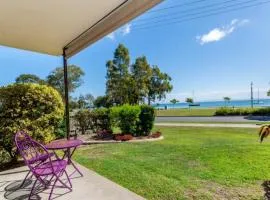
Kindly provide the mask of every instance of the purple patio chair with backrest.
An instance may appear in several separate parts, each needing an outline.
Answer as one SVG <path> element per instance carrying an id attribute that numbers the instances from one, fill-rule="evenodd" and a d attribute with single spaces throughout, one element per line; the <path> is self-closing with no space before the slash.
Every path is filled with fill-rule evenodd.
<path id="1" fill-rule="evenodd" d="M 50 157 L 54 156 L 54 153 L 51 153 L 48 155 L 47 154 L 42 154 L 37 158 L 38 157 L 34 157 L 28 161 L 31 163 L 35 163 L 34 162 L 41 164 L 41 163 L 46 161 L 48 158 L 48 156 L 51 156 Z M 31 172 L 31 170 L 29 170 L 23 181 L 20 186 L 21 187 L 23 186 L 29 176 L 30 180 L 33 175 Z M 21 133 L 24 137 L 25 140 L 29 141 L 33 140 L 29 135 L 24 132 L 21 132 Z"/>
<path id="2" fill-rule="evenodd" d="M 34 193 L 37 182 L 40 182 L 45 188 L 52 187 L 50 192 L 49 199 L 50 200 L 55 187 L 57 182 L 61 183 L 62 187 L 66 188 L 72 191 L 72 185 L 66 171 L 67 161 L 58 158 L 52 159 L 53 158 L 46 148 L 41 144 L 34 140 L 24 132 L 22 131 L 15 134 L 15 142 L 17 147 L 20 154 L 23 158 L 26 164 L 29 168 L 32 174 L 36 179 L 33 185 L 29 196 L 29 200 Z M 64 173 L 69 183 L 69 187 L 64 181 L 60 179 Z"/>

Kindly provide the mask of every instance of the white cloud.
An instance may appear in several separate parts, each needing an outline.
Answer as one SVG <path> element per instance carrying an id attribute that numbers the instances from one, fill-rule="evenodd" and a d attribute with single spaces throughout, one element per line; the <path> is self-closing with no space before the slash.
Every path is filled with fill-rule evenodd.
<path id="1" fill-rule="evenodd" d="M 124 36 L 130 33 L 131 31 L 131 24 L 127 24 L 123 27 L 122 31 L 121 31 L 123 36 Z"/>
<path id="2" fill-rule="evenodd" d="M 231 34 L 238 28 L 241 26 L 245 25 L 250 22 L 249 21 L 248 19 L 241 20 L 235 19 L 233 19 L 230 24 L 225 26 L 219 27 L 213 29 L 207 33 L 196 37 L 197 41 L 202 45 L 213 42 L 215 42 L 219 41 L 223 39 L 227 36 Z"/>
<path id="3" fill-rule="evenodd" d="M 111 32 L 113 33 L 108 34 L 106 37 L 112 40 L 116 39 L 115 38 L 115 32 Z"/>
<path id="4" fill-rule="evenodd" d="M 106 37 L 112 40 L 114 40 L 119 36 L 125 36 L 131 33 L 131 24 L 126 24 L 126 25 L 115 31 L 107 35 Z"/>

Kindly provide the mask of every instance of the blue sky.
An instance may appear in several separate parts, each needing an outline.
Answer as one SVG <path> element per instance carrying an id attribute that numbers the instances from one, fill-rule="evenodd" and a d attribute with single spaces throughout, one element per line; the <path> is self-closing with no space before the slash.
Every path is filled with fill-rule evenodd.
<path id="1" fill-rule="evenodd" d="M 260 6 L 186 22 L 164 25 L 172 21 L 171 17 L 176 13 L 187 12 L 186 10 L 209 5 L 217 2 L 217 0 L 211 0 L 193 5 L 144 14 L 123 27 L 92 45 L 70 59 L 69 64 L 79 65 L 85 71 L 84 84 L 72 95 L 91 93 L 95 96 L 103 95 L 105 91 L 105 79 L 106 71 L 105 64 L 107 60 L 112 58 L 114 50 L 120 42 L 129 48 L 132 61 L 138 56 L 145 55 L 151 65 L 157 65 L 171 76 L 174 88 L 165 101 L 175 98 L 182 100 L 192 95 L 193 90 L 197 101 L 214 100 L 221 100 L 225 96 L 229 96 L 233 99 L 249 99 L 250 82 L 254 81 L 254 90 L 260 89 L 261 97 L 266 97 L 266 91 L 270 86 L 270 55 L 270 28 L 268 19 L 270 19 L 270 3 Z M 5 85 L 13 82 L 20 73 L 32 73 L 44 78 L 55 68 L 62 65 L 62 57 L 56 57 L 0 46 L 0 58 L 1 62 L 0 85 Z M 170 17 L 164 18 L 165 22 L 152 24 L 148 20 L 145 29 L 139 29 L 137 24 L 146 22 L 140 21 L 149 18 L 162 16 L 163 15 L 171 15 Z M 168 0 L 153 9 L 155 10 L 186 3 L 192 1 L 184 0 L 180 1 Z M 226 0 L 218 0 L 219 3 Z M 267 0 L 258 0 L 262 2 Z"/>

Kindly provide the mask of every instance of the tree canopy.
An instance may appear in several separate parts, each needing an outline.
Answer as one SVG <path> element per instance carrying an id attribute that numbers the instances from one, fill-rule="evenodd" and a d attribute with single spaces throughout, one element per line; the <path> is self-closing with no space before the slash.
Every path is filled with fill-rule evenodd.
<path id="1" fill-rule="evenodd" d="M 32 74 L 22 74 L 20 75 L 15 79 L 16 83 L 32 83 L 45 84 L 45 81 L 40 78 L 36 75 Z"/>
<path id="2" fill-rule="evenodd" d="M 82 77 L 85 74 L 81 68 L 75 65 L 69 65 L 68 68 L 68 88 L 70 93 L 74 92 L 76 88 L 80 87 L 81 86 L 83 82 Z M 63 98 L 64 96 L 64 72 L 63 67 L 58 67 L 50 73 L 47 77 L 47 83 L 59 91 Z"/>
<path id="3" fill-rule="evenodd" d="M 171 103 L 174 104 L 178 103 L 180 101 L 178 100 L 174 98 L 175 99 L 170 100 Z"/>
<path id="4" fill-rule="evenodd" d="M 193 104 L 191 103 L 195 103 L 194 102 L 193 98 L 186 98 L 186 103 Z"/>
<path id="5" fill-rule="evenodd" d="M 162 72 L 157 65 L 151 67 L 147 60 L 146 56 L 142 56 L 135 59 L 135 63 L 131 65 L 130 62 L 129 50 L 121 43 L 115 50 L 113 60 L 109 60 L 106 65 L 107 69 L 106 84 L 106 95 L 111 103 L 118 105 L 129 104 L 134 104 L 143 103 L 147 99 L 148 104 L 150 104 L 156 100 L 160 100 L 166 97 L 166 93 L 170 92 L 173 88 L 171 84 L 171 77 L 167 74 Z"/>

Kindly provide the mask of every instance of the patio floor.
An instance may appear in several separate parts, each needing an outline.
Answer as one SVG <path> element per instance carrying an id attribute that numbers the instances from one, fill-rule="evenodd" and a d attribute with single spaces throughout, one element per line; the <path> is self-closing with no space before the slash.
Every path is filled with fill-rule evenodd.
<path id="1" fill-rule="evenodd" d="M 103 177 L 92 171 L 78 164 L 77 165 L 84 175 L 85 176 L 81 177 L 76 173 L 72 175 L 71 179 L 73 186 L 73 190 L 74 191 L 70 192 L 66 189 L 56 187 L 53 195 L 53 199 L 62 200 L 69 200 L 73 199 L 82 200 L 142 200 L 145 199 L 132 192 Z M 10 170 L 0 172 L 0 199 L 3 200 L 5 199 L 10 200 L 20 200 L 27 199 L 30 192 L 33 181 L 29 179 L 20 190 L 18 187 L 27 173 L 27 167 L 21 167 Z M 41 191 L 37 196 L 33 196 L 33 199 L 48 199 L 50 189 Z M 68 166 L 68 174 L 72 173 L 73 169 L 71 166 Z"/>

